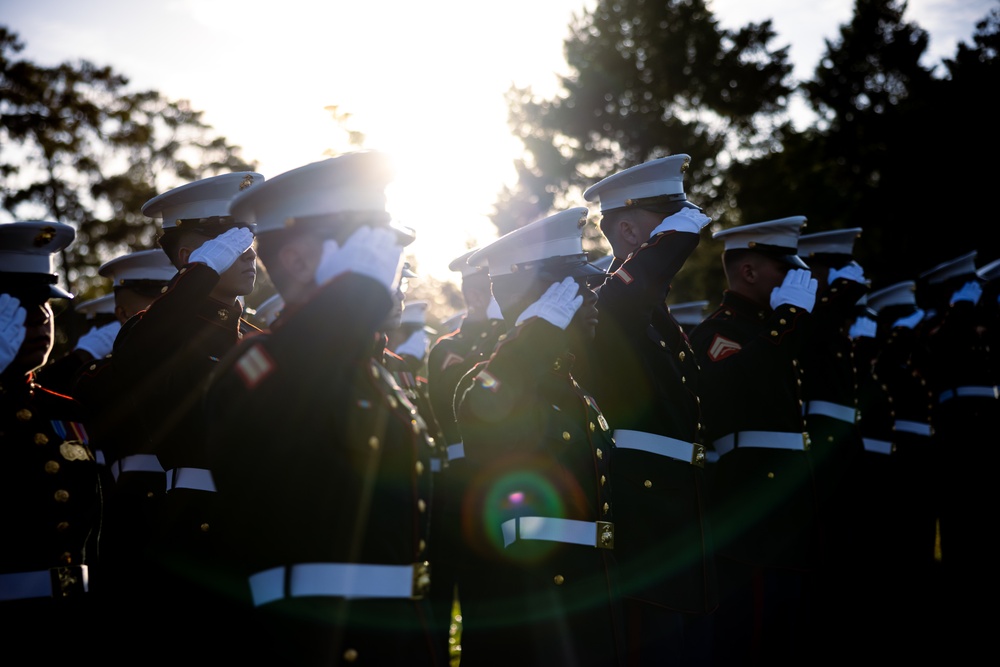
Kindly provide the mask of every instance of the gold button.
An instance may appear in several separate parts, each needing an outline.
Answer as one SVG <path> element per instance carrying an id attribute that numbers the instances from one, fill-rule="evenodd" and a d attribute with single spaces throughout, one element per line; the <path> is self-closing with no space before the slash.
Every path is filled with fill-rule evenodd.
<path id="1" fill-rule="evenodd" d="M 561 370 L 561 361 L 562 360 L 558 359 L 553 363 L 552 368 L 555 372 Z"/>
<path id="2" fill-rule="evenodd" d="M 679 360 L 683 362 L 685 359 L 685 353 L 684 351 L 680 351 L 678 355 L 679 359 Z"/>
<path id="3" fill-rule="evenodd" d="M 59 463 L 51 460 L 46 462 L 44 468 L 46 473 L 53 474 L 57 473 L 59 471 L 60 467 Z"/>
<path id="4" fill-rule="evenodd" d="M 606 477 L 605 475 L 601 475 L 600 479 L 600 483 L 603 487 L 606 483 Z"/>
<path id="5" fill-rule="evenodd" d="M 791 307 L 790 308 L 790 312 L 794 314 L 795 313 L 797 313 L 797 308 L 793 306 Z"/>
<path id="6" fill-rule="evenodd" d="M 666 346 L 666 342 L 662 340 L 658 342 L 662 348 L 665 348 Z"/>
<path id="7" fill-rule="evenodd" d="M 486 332 L 481 332 L 480 334 L 480 338 L 486 338 L 488 335 L 488 333 Z"/>
<path id="8" fill-rule="evenodd" d="M 686 378 L 685 376 L 681 376 L 681 380 L 682 384 L 686 384 Z"/>
<path id="9" fill-rule="evenodd" d="M 567 441 L 571 440 L 571 436 L 569 432 L 565 431 L 562 434 L 562 438 Z"/>
<path id="10" fill-rule="evenodd" d="M 785 325 L 787 324 L 787 320 L 786 320 L 783 318 L 782 317 L 779 321 L 780 324 Z"/>
<path id="11" fill-rule="evenodd" d="M 564 577 L 561 575 L 555 575 L 553 579 L 553 582 L 558 586 L 563 584 L 564 582 Z"/>
<path id="12" fill-rule="evenodd" d="M 91 364 L 88 369 L 92 371 L 96 369 L 96 364 Z"/>
<path id="13" fill-rule="evenodd" d="M 168 286 L 163 286 L 160 291 L 161 293 L 161 294 L 166 292 L 167 290 L 168 292 Z"/>
<path id="14" fill-rule="evenodd" d="M 419 423 L 415 420 L 411 420 L 411 427 L 413 431 L 415 434 L 419 434 L 421 430 L 421 427 Z"/>
<path id="15" fill-rule="evenodd" d="M 355 662 L 358 656 L 357 650 L 353 649 L 348 649 L 344 651 L 343 657 L 346 662 Z"/>
<path id="16" fill-rule="evenodd" d="M 644 484 L 645 488 L 650 488 L 652 487 L 652 483 L 650 479 L 649 481 L 648 479 L 644 481 Z"/>
<path id="17" fill-rule="evenodd" d="M 609 426 L 603 414 L 598 415 L 598 421 L 603 431 L 609 431 Z"/>
<path id="18" fill-rule="evenodd" d="M 147 498 L 151 498 L 155 497 L 155 493 L 151 491 L 147 491 L 146 496 Z"/>
<path id="19" fill-rule="evenodd" d="M 19 410 L 18 410 L 16 414 L 16 418 L 21 421 L 29 421 L 32 417 L 32 412 L 28 409 L 24 408 Z"/>
<path id="20" fill-rule="evenodd" d="M 373 365 L 372 367 L 371 365 L 371 372 L 373 376 L 374 377 L 378 377 L 379 375 L 378 369 Z"/>
<path id="21" fill-rule="evenodd" d="M 421 539 L 418 544 L 418 548 L 420 552 L 423 552 L 426 548 L 426 541 L 422 539 Z"/>
<path id="22" fill-rule="evenodd" d="M 598 459 L 603 459 L 603 453 L 601 449 L 599 448 L 597 449 L 596 450 L 596 455 Z"/>
<path id="23" fill-rule="evenodd" d="M 592 422 L 589 423 L 589 428 L 591 432 L 594 432 L 596 429 L 596 425 Z"/>
<path id="24" fill-rule="evenodd" d="M 778 334 L 779 333 L 775 330 L 773 330 L 769 333 L 772 337 L 776 337 Z"/>
<path id="25" fill-rule="evenodd" d="M 179 274 L 184 274 L 187 270 L 187 268 L 186 267 L 179 269 Z"/>
<path id="26" fill-rule="evenodd" d="M 373 449 L 378 449 L 380 444 L 379 438 L 373 435 L 369 438 L 368 442 L 369 446 Z"/>
<path id="27" fill-rule="evenodd" d="M 199 528 L 202 533 L 208 533 L 210 529 L 210 525 L 206 522 L 200 524 Z"/>
<path id="28" fill-rule="evenodd" d="M 48 437 L 43 433 L 37 433 L 34 437 L 34 443 L 38 445 L 46 445 L 49 441 Z"/>
<path id="29" fill-rule="evenodd" d="M 69 523 L 64 521 L 57 523 L 56 530 L 59 532 L 65 532 L 69 527 Z"/>
<path id="30" fill-rule="evenodd" d="M 65 490 L 61 489 L 55 492 L 54 497 L 57 502 L 64 502 L 68 501 L 69 497 L 69 492 Z"/>
<path id="31" fill-rule="evenodd" d="M 391 395 L 387 396 L 387 401 L 390 407 L 394 409 L 398 407 L 398 401 L 395 396 Z"/>
<path id="32" fill-rule="evenodd" d="M 227 321 L 229 317 L 229 314 L 227 310 L 223 309 L 219 309 L 217 312 L 218 317 L 223 321 Z"/>
<path id="33" fill-rule="evenodd" d="M 605 502 L 603 506 L 603 513 L 607 515 L 610 509 L 609 503 Z"/>
<path id="34" fill-rule="evenodd" d="M 773 479 L 775 476 L 773 472 L 769 472 L 768 471 L 767 476 L 769 479 Z"/>
<path id="35" fill-rule="evenodd" d="M 419 511 L 422 513 L 426 511 L 426 502 L 422 499 L 418 499 L 417 506 Z"/>
<path id="36" fill-rule="evenodd" d="M 421 461 L 417 461 L 415 465 L 415 469 L 417 474 L 420 475 L 422 474 L 424 470 L 424 466 L 422 462 Z"/>

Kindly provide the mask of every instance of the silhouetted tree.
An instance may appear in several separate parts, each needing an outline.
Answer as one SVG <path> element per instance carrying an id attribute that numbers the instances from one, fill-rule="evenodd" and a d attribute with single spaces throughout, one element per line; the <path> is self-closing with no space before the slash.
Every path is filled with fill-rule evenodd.
<path id="1" fill-rule="evenodd" d="M 74 243 L 63 253 L 62 270 L 67 285 L 83 299 L 103 280 L 95 274 L 99 264 L 124 251 L 153 247 L 157 223 L 141 214 L 141 205 L 155 194 L 189 181 L 216 174 L 257 168 L 239 157 L 239 148 L 216 135 L 187 101 L 169 101 L 155 91 L 130 92 L 127 78 L 109 67 L 99 67 L 85 60 L 46 67 L 17 57 L 24 47 L 16 34 L 0 24 L 0 208 L 13 219 L 49 219 L 71 224 L 78 230 Z"/>

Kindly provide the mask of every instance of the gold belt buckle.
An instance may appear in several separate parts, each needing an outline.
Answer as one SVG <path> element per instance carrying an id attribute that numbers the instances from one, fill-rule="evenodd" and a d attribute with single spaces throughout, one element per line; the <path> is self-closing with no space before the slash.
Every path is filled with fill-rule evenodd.
<path id="1" fill-rule="evenodd" d="M 53 598 L 64 598 L 78 595 L 88 592 L 88 571 L 87 566 L 79 566 L 62 566 L 49 569 L 51 581 L 52 593 Z"/>
<path id="2" fill-rule="evenodd" d="M 706 448 L 703 444 L 693 443 L 693 449 L 692 458 L 690 462 L 693 465 L 702 468 L 705 466 L 706 454 Z"/>
<path id="3" fill-rule="evenodd" d="M 411 595 L 411 599 L 422 599 L 430 590 L 431 579 L 430 572 L 430 563 L 427 561 L 419 563 L 414 563 L 412 567 L 413 573 Z"/>
<path id="4" fill-rule="evenodd" d="M 614 549 L 614 525 L 612 522 L 596 521 L 596 531 L 597 537 L 595 546 L 600 549 Z"/>

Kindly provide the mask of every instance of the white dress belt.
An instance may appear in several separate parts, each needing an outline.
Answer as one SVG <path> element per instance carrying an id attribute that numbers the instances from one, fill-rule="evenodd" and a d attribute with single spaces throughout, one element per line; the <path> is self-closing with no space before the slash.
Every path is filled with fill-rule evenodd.
<path id="1" fill-rule="evenodd" d="M 804 451 L 808 449 L 808 437 L 806 433 L 792 432 L 750 431 L 742 431 L 724 436 L 713 443 L 716 454 L 719 458 L 736 448 L 767 448 Z"/>
<path id="2" fill-rule="evenodd" d="M 931 425 L 926 423 L 908 420 L 896 420 L 894 426 L 894 430 L 902 432 L 906 432 L 923 436 L 932 436 L 932 430 Z"/>
<path id="3" fill-rule="evenodd" d="M 200 490 L 210 492 L 215 492 L 216 488 L 210 470 L 206 469 L 187 467 L 181 467 L 166 471 L 168 482 L 168 491 L 175 489 L 189 489 Z"/>
<path id="4" fill-rule="evenodd" d="M 315 596 L 350 598 L 392 598 L 413 599 L 421 596 L 429 584 L 429 572 L 427 563 L 403 565 L 348 563 L 306 563 L 290 566 L 281 566 L 255 573 L 248 578 L 254 605 L 259 606 L 285 598 Z"/>
<path id="5" fill-rule="evenodd" d="M 962 386 L 940 392 L 938 402 L 943 403 L 953 398 L 960 397 L 983 397 L 996 399 L 1000 397 L 997 386 Z"/>
<path id="6" fill-rule="evenodd" d="M 892 442 L 888 441 L 871 438 L 863 438 L 863 443 L 865 451 L 886 455 L 890 455 L 893 450 L 893 446 Z"/>
<path id="7" fill-rule="evenodd" d="M 157 457 L 152 454 L 137 454 L 123 457 L 112 464 L 112 473 L 116 481 L 122 472 L 164 472 Z"/>
<path id="8" fill-rule="evenodd" d="M 819 400 L 810 400 L 806 406 L 806 414 L 822 415 L 848 423 L 855 423 L 857 413 L 855 407 Z"/>
<path id="9" fill-rule="evenodd" d="M 450 462 L 457 459 L 464 458 L 464 443 L 458 442 L 460 443 L 448 445 L 446 449 L 447 453 L 447 457 Z"/>
<path id="10" fill-rule="evenodd" d="M 635 430 L 616 429 L 613 433 L 613 438 L 618 449 L 630 449 L 639 450 L 673 459 L 701 467 L 705 464 L 705 446 L 698 444 L 692 443 L 669 437 Z"/>
<path id="11" fill-rule="evenodd" d="M 525 516 L 507 520 L 501 524 L 505 548 L 519 540 L 537 540 L 561 542 L 608 549 L 613 548 L 613 524 L 609 522 L 593 522 L 545 517 Z"/>
<path id="12" fill-rule="evenodd" d="M 46 570 L 0 574 L 0 601 L 9 601 L 43 597 L 63 598 L 69 589 L 75 589 L 81 592 L 87 592 L 89 588 L 89 574 L 87 565 L 79 565 Z M 63 582 L 67 582 L 71 585 L 64 590 Z"/>

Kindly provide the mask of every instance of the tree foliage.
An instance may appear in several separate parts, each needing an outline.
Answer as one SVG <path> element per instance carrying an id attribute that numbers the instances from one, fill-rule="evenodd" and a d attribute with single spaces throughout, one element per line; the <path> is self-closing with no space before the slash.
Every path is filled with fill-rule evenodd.
<path id="1" fill-rule="evenodd" d="M 875 282 L 914 278 L 919 272 L 976 248 L 985 263 L 1000 253 L 985 232 L 992 216 L 977 209 L 995 170 L 979 167 L 996 149 L 999 128 L 987 94 L 997 82 L 998 9 L 979 22 L 971 45 L 960 43 L 943 76 L 924 63 L 929 39 L 927 31 L 904 19 L 906 4 L 897 0 L 856 0 L 853 15 L 827 47 L 809 81 L 791 81 L 786 47 L 771 49 L 776 36 L 769 21 L 724 31 L 701 0 L 599 0 L 594 10 L 574 19 L 565 47 L 569 71 L 553 99 L 539 99 L 527 89 L 512 89 L 508 95 L 511 127 L 524 144 L 526 157 L 517 164 L 519 181 L 499 193 L 493 220 L 501 234 L 559 208 L 579 204 L 582 190 L 612 172 L 665 155 L 688 152 L 693 158 L 685 189 L 714 218 L 713 229 L 795 215 L 808 216 L 807 232 L 858 226 L 864 229 L 857 253 Z M 724 284 L 718 260 L 721 245 L 706 238 L 673 284 L 676 300 L 714 298 Z M 815 116 L 804 123 L 791 119 L 789 103 L 799 94 Z"/>
<path id="2" fill-rule="evenodd" d="M 256 169 L 256 163 L 242 160 L 239 147 L 231 145 L 203 121 L 203 112 L 191 109 L 188 101 L 169 101 L 155 91 L 130 91 L 128 78 L 109 67 L 100 67 L 85 60 L 46 67 L 17 57 L 24 47 L 15 33 L 0 25 L 0 209 L 12 219 L 49 219 L 72 224 L 77 230 L 76 240 L 63 253 L 61 270 L 70 289 L 85 298 L 103 281 L 95 273 L 101 263 L 126 251 L 154 247 L 157 223 L 141 214 L 141 205 L 159 192 L 196 179 L 227 172 Z"/>

